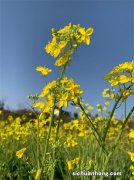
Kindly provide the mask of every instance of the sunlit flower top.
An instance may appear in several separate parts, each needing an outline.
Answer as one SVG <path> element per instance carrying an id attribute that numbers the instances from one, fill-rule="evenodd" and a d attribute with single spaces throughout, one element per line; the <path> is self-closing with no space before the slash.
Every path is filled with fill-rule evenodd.
<path id="1" fill-rule="evenodd" d="M 64 65 L 72 59 L 71 56 L 72 54 L 75 50 L 80 44 L 84 43 L 88 45 L 90 44 L 90 36 L 93 32 L 93 28 L 89 27 L 91 28 L 86 29 L 82 27 L 78 24 L 79 25 L 75 25 L 71 23 L 70 24 L 61 29 L 57 31 L 53 28 L 51 29 L 52 33 L 52 39 L 45 47 L 46 52 L 55 58 L 59 57 L 58 58 L 55 63 L 56 66 L 60 66 Z"/>
<path id="2" fill-rule="evenodd" d="M 57 30 L 53 28 L 51 29 L 52 33 L 52 39 L 45 47 L 46 52 L 55 58 L 57 58 L 55 62 L 55 66 L 63 66 L 63 71 L 61 71 L 61 77 L 56 80 L 54 80 L 48 83 L 47 84 L 43 89 L 40 95 L 39 94 L 39 98 L 42 98 L 42 101 L 34 103 L 34 107 L 38 107 L 40 108 L 42 112 L 49 113 L 51 108 L 55 106 L 55 105 L 60 108 L 62 107 L 66 107 L 68 106 L 68 102 L 70 101 L 76 104 L 78 103 L 80 97 L 83 92 L 80 88 L 80 86 L 77 82 L 76 84 L 73 79 L 64 76 L 64 71 L 68 64 L 72 59 L 72 56 L 75 51 L 80 45 L 80 44 L 84 43 L 88 45 L 90 44 L 90 36 L 93 32 L 93 28 L 89 27 L 91 28 L 86 29 L 82 27 L 78 24 L 79 25 L 75 25 L 70 23 L 70 24 L 61 29 L 57 31 Z M 41 72 L 41 74 L 46 76 L 48 74 L 53 70 L 47 68 L 47 67 L 38 66 L 36 69 L 37 71 Z"/>

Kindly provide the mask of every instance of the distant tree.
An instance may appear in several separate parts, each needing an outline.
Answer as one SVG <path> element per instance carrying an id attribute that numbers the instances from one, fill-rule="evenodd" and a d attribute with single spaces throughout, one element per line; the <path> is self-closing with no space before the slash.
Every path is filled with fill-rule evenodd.
<path id="1" fill-rule="evenodd" d="M 5 103 L 4 100 L 0 100 L 0 110 L 4 110 Z"/>
<path id="2" fill-rule="evenodd" d="M 134 116 L 130 117 L 130 118 L 128 122 L 129 129 L 130 128 L 134 128 Z"/>
<path id="3" fill-rule="evenodd" d="M 76 112 L 74 112 L 74 118 L 77 119 L 78 119 L 78 113 Z"/>

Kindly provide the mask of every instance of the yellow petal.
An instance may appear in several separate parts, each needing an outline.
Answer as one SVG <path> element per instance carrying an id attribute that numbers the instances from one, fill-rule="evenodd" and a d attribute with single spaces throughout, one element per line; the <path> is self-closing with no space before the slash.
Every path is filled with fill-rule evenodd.
<path id="1" fill-rule="evenodd" d="M 86 33 L 84 28 L 80 27 L 78 30 L 82 35 L 86 35 L 84 34 Z"/>
<path id="2" fill-rule="evenodd" d="M 90 29 L 89 27 L 86 31 L 86 34 L 91 35 L 93 33 L 94 29 L 90 27 Z"/>

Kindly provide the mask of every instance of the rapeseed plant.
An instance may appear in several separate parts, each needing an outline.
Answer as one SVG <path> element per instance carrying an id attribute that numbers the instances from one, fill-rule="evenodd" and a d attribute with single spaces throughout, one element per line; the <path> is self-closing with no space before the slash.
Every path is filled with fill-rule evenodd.
<path id="1" fill-rule="evenodd" d="M 52 38 L 44 48 L 48 54 L 55 58 L 54 66 L 61 66 L 60 76 L 56 79 L 46 83 L 39 95 L 30 95 L 29 97 L 33 103 L 32 108 L 36 117 L 23 124 L 23 117 L 14 118 L 13 116 L 9 116 L 6 120 L 0 122 L 0 135 L 1 155 L 5 154 L 4 158 L 12 156 L 14 160 L 12 163 L 16 168 L 18 165 L 18 161 L 24 174 L 26 173 L 22 166 L 26 167 L 28 170 L 28 178 L 37 180 L 46 179 L 72 179 L 72 171 L 85 170 L 108 171 L 117 170 L 125 169 L 124 177 L 132 179 L 134 174 L 134 166 L 133 168 L 134 156 L 133 142 L 134 138 L 134 130 L 128 128 L 127 123 L 134 110 L 134 106 L 127 115 L 126 110 L 126 105 L 124 111 L 124 117 L 123 121 L 119 121 L 115 116 L 116 109 L 126 102 L 129 97 L 134 94 L 134 61 L 125 62 L 113 68 L 104 78 L 110 83 L 110 88 L 105 88 L 102 94 L 105 99 L 104 105 L 97 103 L 98 116 L 92 118 L 91 114 L 93 107 L 89 104 L 84 102 L 82 97 L 83 91 L 78 83 L 72 78 L 66 77 L 65 73 L 71 62 L 77 49 L 81 47 L 82 44 L 90 45 L 91 41 L 91 36 L 93 32 L 93 27 L 86 28 L 70 23 L 70 24 L 58 30 L 51 28 Z M 79 119 L 75 118 L 68 122 L 64 122 L 61 118 L 62 110 L 71 103 L 79 112 Z M 6 171 L 10 172 L 12 168 L 7 167 L 4 161 L 0 165 L 0 174 L 3 179 L 9 178 L 12 179 L 15 177 L 11 173 L 8 178 Z M 46 76 L 53 71 L 45 66 L 39 66 L 35 69 L 44 76 L 46 82 Z M 16 169 L 18 173 L 16 177 L 20 179 L 24 179 L 23 175 L 20 176 L 19 169 Z M 108 110 L 108 109 L 113 101 L 114 103 L 112 110 Z M 117 158 L 117 163 L 114 162 L 113 156 Z M 128 162 L 128 154 L 130 157 L 130 161 Z M 4 112 L 0 111 L 0 115 Z M 131 172 L 127 172 L 129 168 Z M 100 179 L 104 179 L 103 175 Z M 35 111 L 37 107 L 38 112 Z M 21 149 L 20 147 L 25 147 Z"/>

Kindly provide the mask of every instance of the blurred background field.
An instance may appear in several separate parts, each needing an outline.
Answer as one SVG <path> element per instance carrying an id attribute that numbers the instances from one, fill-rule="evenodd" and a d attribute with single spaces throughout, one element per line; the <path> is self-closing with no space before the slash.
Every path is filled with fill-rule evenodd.
<path id="1" fill-rule="evenodd" d="M 37 152 L 37 121 L 35 113 L 31 110 L 26 109 L 22 109 L 15 111 L 7 110 L 1 107 L 0 112 L 0 169 L 0 179 L 3 180 L 11 179 L 13 180 L 17 179 L 21 180 L 31 179 L 35 179 L 37 168 L 37 158 L 42 158 L 42 154 L 41 154 L 44 149 L 44 143 L 48 129 L 49 115 L 46 115 L 40 122 L 40 129 L 39 134 L 41 146 L 40 157 L 37 157 L 36 150 Z M 47 155 L 47 161 L 44 169 L 45 175 L 44 179 L 51 179 L 50 175 L 52 171 L 53 167 L 53 163 L 56 163 L 55 169 L 55 174 L 54 179 L 58 180 L 81 179 L 91 179 L 94 177 L 78 176 L 72 176 L 72 172 L 79 171 L 101 171 L 103 164 L 98 163 L 99 154 L 98 145 L 92 133 L 91 127 L 89 123 L 81 113 L 81 116 L 75 114 L 71 117 L 69 113 L 63 111 L 64 119 L 60 125 L 59 136 L 59 140 L 55 145 L 55 137 L 56 125 L 58 117 L 55 114 L 55 118 L 49 143 L 49 147 Z M 134 127 L 134 117 L 132 117 L 127 126 L 124 133 L 123 138 L 120 143 L 114 154 L 107 168 L 107 171 L 112 172 L 121 172 L 123 176 L 117 176 L 105 177 L 108 179 L 116 179 L 123 180 L 127 179 L 131 176 L 131 172 L 129 168 L 131 164 L 131 161 L 127 152 L 134 150 L 134 140 L 129 137 L 129 134 Z M 108 134 L 107 143 L 109 148 L 115 139 L 123 121 L 113 118 L 111 128 Z M 103 128 L 105 120 L 102 116 L 96 115 L 96 117 L 91 117 L 93 122 L 101 134 L 103 132 Z M 27 148 L 22 158 L 18 158 L 15 153 L 22 148 Z M 52 159 L 53 148 L 57 147 L 56 148 L 56 162 Z M 97 179 L 101 179 L 98 175 Z"/>

